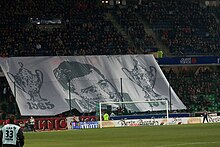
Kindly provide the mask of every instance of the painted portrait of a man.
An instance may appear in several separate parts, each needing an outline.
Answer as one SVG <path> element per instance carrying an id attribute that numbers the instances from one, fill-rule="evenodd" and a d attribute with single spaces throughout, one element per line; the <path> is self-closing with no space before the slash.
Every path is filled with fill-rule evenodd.
<path id="1" fill-rule="evenodd" d="M 82 110 L 85 110 L 94 111 L 97 104 L 97 103 L 102 102 L 117 102 L 121 101 L 121 97 L 119 93 L 115 87 L 110 83 L 98 69 L 93 66 L 89 64 L 85 64 L 78 62 L 68 62 L 64 61 L 54 70 L 54 74 L 56 78 L 65 90 L 69 90 L 69 88 L 71 92 L 79 98 L 74 99 L 80 106 Z"/>

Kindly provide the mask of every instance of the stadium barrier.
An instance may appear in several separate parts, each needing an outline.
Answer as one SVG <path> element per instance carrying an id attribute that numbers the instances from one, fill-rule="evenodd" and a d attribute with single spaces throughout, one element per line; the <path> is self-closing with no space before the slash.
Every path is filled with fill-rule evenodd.
<path id="1" fill-rule="evenodd" d="M 55 117 L 53 118 L 35 118 L 35 129 L 39 131 L 43 131 L 56 130 L 66 130 L 67 128 L 66 117 Z M 17 119 L 15 123 L 19 125 L 20 126 L 25 130 L 27 130 L 27 125 L 25 124 L 27 124 L 29 120 L 27 119 Z M 7 120 L 0 120 L 0 125 L 4 125 L 7 124 Z"/>
<path id="2" fill-rule="evenodd" d="M 127 115 L 115 116 L 111 116 L 110 119 L 113 120 L 129 119 L 143 119 L 158 118 L 165 118 L 167 114 L 146 114 L 144 115 Z M 169 113 L 169 117 L 174 118 L 186 117 L 190 117 L 190 113 Z"/>
<path id="3" fill-rule="evenodd" d="M 83 129 L 94 128 L 98 128 L 99 124 L 98 121 L 90 122 L 92 121 L 88 122 L 72 122 L 72 129 Z"/>
<path id="4" fill-rule="evenodd" d="M 103 127 L 117 127 L 134 126 L 150 126 L 167 125 L 171 125 L 186 124 L 190 124 L 201 123 L 202 121 L 201 117 L 187 117 L 189 118 L 183 117 L 185 118 L 170 118 L 169 117 L 168 122 L 166 118 L 160 118 L 142 119 L 131 119 L 117 120 L 103 121 L 102 124 Z"/>
<path id="5" fill-rule="evenodd" d="M 82 129 L 97 128 L 101 125 L 99 121 L 93 121 L 93 119 L 88 119 L 94 117 L 88 117 L 87 119 L 82 119 L 85 120 L 89 120 L 87 121 L 77 121 L 81 119 L 80 118 L 79 116 L 74 116 L 72 117 L 65 117 L 45 118 L 35 118 L 35 127 L 37 131 L 42 131 L 59 130 L 63 130 Z M 119 127 L 140 126 L 149 126 L 166 125 L 170 125 L 191 124 L 196 124 L 203 123 L 203 117 L 201 116 L 199 117 L 184 117 L 170 118 L 169 117 L 168 122 L 166 118 L 160 118 L 140 119 L 128 119 L 116 120 L 102 121 L 102 126 L 103 128 L 108 127 Z M 220 116 L 210 116 L 208 119 L 210 124 L 211 123 L 219 123 L 220 121 Z M 20 119 L 16 120 L 16 124 L 19 124 L 24 130 L 26 126 L 25 124 L 28 122 L 28 119 Z M 0 120 L 0 126 L 7 124 L 7 120 Z M 86 118 L 86 116 L 82 117 Z M 206 120 L 205 123 L 207 123 Z"/>

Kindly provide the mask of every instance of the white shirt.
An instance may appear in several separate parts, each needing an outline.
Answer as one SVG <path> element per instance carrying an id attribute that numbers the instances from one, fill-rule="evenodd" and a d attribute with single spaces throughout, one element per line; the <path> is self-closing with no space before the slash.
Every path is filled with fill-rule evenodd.
<path id="1" fill-rule="evenodd" d="M 30 119 L 30 124 L 33 125 L 35 124 L 35 119 L 33 118 Z"/>
<path id="2" fill-rule="evenodd" d="M 16 145 L 17 139 L 17 135 L 20 128 L 20 127 L 14 124 L 9 124 L 5 125 L 2 129 L 3 136 L 2 139 L 2 143 L 5 144 L 9 144 Z"/>

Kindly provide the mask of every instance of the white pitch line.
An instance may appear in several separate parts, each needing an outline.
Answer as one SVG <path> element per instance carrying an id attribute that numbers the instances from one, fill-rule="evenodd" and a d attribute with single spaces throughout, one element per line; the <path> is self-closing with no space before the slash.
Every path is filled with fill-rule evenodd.
<path id="1" fill-rule="evenodd" d="M 182 146 L 193 145 L 206 144 L 214 144 L 218 142 L 193 142 L 191 143 L 187 143 L 179 144 L 169 145 L 155 146 L 158 147 L 167 147 L 178 146 Z"/>

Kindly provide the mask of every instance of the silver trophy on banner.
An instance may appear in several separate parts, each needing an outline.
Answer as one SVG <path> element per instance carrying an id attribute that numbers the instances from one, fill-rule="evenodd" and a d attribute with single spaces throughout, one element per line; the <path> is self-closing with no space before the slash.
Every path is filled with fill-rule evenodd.
<path id="1" fill-rule="evenodd" d="M 144 67 L 140 65 L 136 59 L 134 59 L 134 62 L 135 64 L 132 70 L 130 70 L 126 68 L 122 68 L 123 71 L 129 79 L 141 88 L 144 93 L 145 93 L 144 98 L 146 98 L 146 100 L 163 100 L 167 99 L 162 95 L 154 91 L 154 86 L 156 81 L 157 71 L 155 67 L 154 66 L 150 66 L 147 68 Z"/>
<path id="2" fill-rule="evenodd" d="M 43 75 L 41 71 L 39 70 L 35 70 L 35 74 L 34 74 L 29 70 L 23 67 L 23 65 L 20 61 L 19 63 L 18 63 L 20 66 L 18 73 L 17 72 L 14 76 L 12 73 L 8 72 L 8 76 L 10 79 L 16 86 L 17 87 L 29 95 L 30 95 L 30 99 L 26 99 L 29 101 L 36 102 L 47 101 L 47 99 L 42 98 L 40 94 L 40 90 L 42 86 L 43 80 Z"/>

